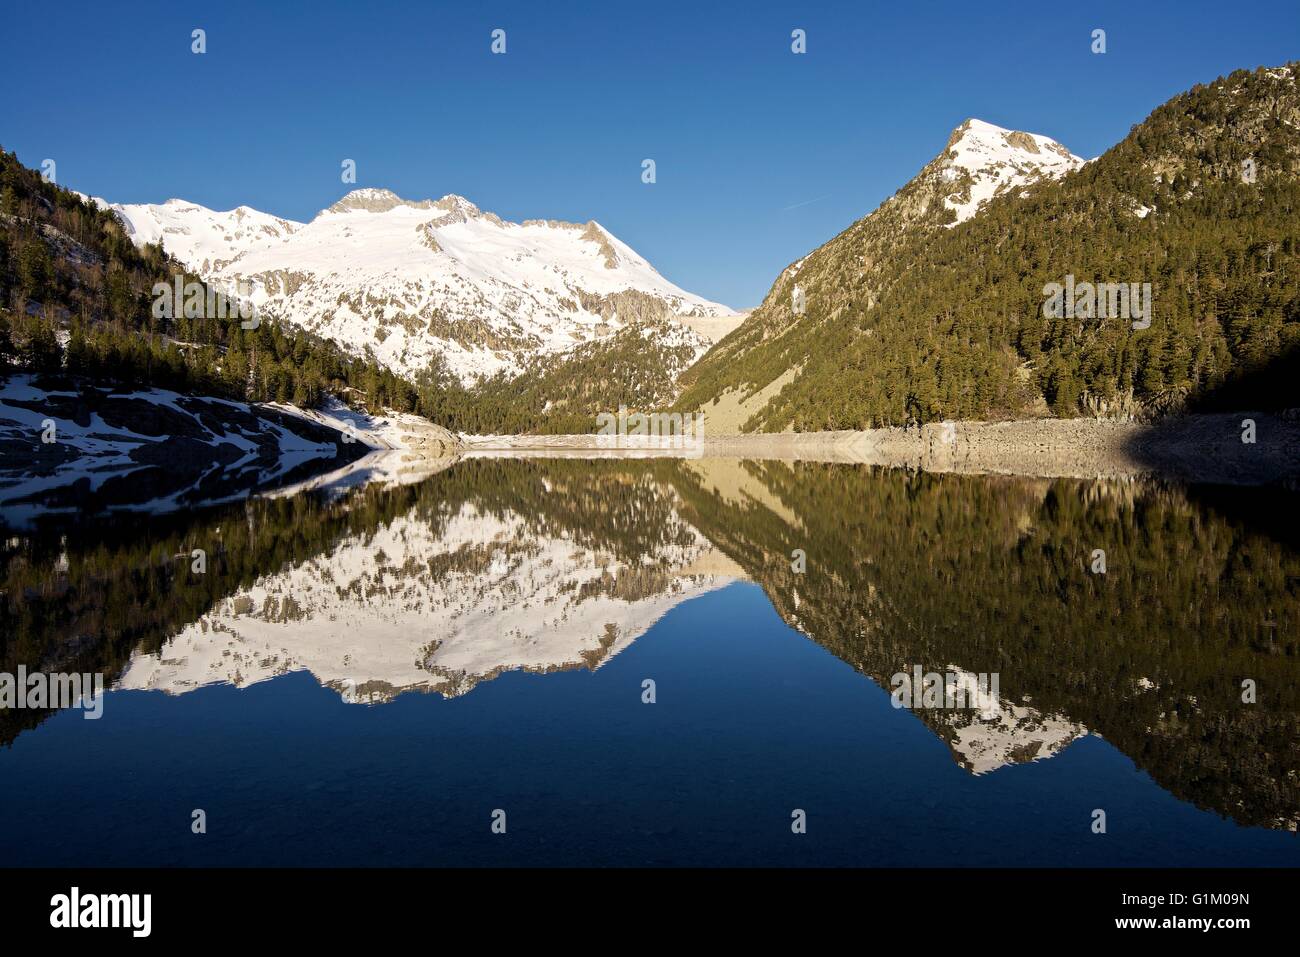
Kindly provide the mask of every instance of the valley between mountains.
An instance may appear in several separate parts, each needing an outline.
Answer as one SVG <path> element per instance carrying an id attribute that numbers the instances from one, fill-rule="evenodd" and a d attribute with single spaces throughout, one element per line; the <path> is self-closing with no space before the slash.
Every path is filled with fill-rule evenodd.
<path id="1" fill-rule="evenodd" d="M 460 196 L 410 200 L 382 188 L 357 188 L 303 223 L 242 206 L 222 213 L 185 200 L 131 206 L 66 190 L 0 152 L 0 416 L 0 492 L 24 509 L 173 502 L 208 493 L 219 498 L 349 466 L 377 450 L 436 457 L 468 451 L 591 451 L 600 414 L 657 412 L 704 417 L 704 447 L 717 455 L 862 461 L 939 470 L 1082 476 L 1155 471 L 1222 481 L 1266 482 L 1289 476 L 1300 452 L 1294 381 L 1300 344 L 1300 67 L 1293 63 L 1231 74 L 1173 97 L 1100 157 L 1085 160 L 1051 138 L 970 119 L 953 130 L 934 159 L 876 209 L 782 270 L 757 308 L 743 312 L 679 288 L 598 221 L 505 220 Z M 252 305 L 255 323 L 215 320 L 188 305 L 160 315 L 156 290 L 179 280 Z M 1049 289 L 1068 289 L 1066 307 L 1050 308 Z"/>

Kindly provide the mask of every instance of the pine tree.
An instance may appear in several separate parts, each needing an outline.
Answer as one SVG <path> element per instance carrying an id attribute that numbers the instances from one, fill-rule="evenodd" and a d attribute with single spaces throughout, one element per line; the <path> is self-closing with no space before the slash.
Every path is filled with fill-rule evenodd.
<path id="1" fill-rule="evenodd" d="M 7 313 L 0 311 L 0 375 L 4 372 L 15 357 L 16 353 L 12 339 L 11 324 Z"/>
<path id="2" fill-rule="evenodd" d="M 50 291 L 49 287 L 54 272 L 48 250 L 43 240 L 37 236 L 32 236 L 23 244 L 19 257 L 19 276 L 20 288 L 26 298 L 38 301 L 44 301 Z"/>

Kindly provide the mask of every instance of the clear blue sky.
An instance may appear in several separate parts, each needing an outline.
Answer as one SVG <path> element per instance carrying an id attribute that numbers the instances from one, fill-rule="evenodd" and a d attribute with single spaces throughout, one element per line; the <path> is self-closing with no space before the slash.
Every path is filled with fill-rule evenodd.
<path id="1" fill-rule="evenodd" d="M 1098 155 L 1172 94 L 1240 67 L 1278 64 L 1300 56 L 1300 4 L 1295 0 L 1145 3 L 764 2 L 476 2 L 216 2 L 50 3 L 8 4 L 0 72 L 0 142 L 30 167 L 54 157 L 61 184 L 119 202 L 160 202 L 175 195 L 223 210 L 241 204 L 304 220 L 351 188 L 339 180 L 342 159 L 358 161 L 358 186 L 383 186 L 414 199 L 456 192 L 507 218 L 597 219 L 684 288 L 741 308 L 759 302 L 779 270 L 878 205 L 944 147 L 948 132 L 969 116 L 1054 137 L 1082 156 Z M 490 54 L 490 32 L 507 30 L 507 55 Z M 1108 31 L 1105 55 L 1089 52 L 1094 27 Z M 207 31 L 207 54 L 190 53 L 192 29 Z M 807 30 L 807 54 L 790 52 L 792 29 Z M 641 184 L 642 159 L 656 160 L 658 183 Z"/>

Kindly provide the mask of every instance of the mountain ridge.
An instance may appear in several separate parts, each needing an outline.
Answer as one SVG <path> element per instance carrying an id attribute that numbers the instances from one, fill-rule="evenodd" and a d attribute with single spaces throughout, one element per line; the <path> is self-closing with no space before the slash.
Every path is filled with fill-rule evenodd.
<path id="1" fill-rule="evenodd" d="M 207 280 L 228 284 L 246 282 L 260 311 L 368 357 L 409 379 L 440 363 L 464 385 L 498 373 L 518 375 L 536 355 L 559 358 L 641 320 L 647 311 L 674 326 L 674 334 L 701 356 L 710 340 L 676 319 L 733 316 L 734 310 L 690 293 L 665 279 L 642 257 L 594 219 L 579 223 L 534 218 L 514 224 L 454 193 L 435 199 L 409 200 L 387 189 L 368 187 L 353 190 L 303 224 L 242 206 L 222 212 L 184 201 L 131 205 L 101 203 L 119 215 L 137 245 L 156 242 Z M 630 291 L 649 297 L 641 309 L 629 310 L 619 296 Z"/>

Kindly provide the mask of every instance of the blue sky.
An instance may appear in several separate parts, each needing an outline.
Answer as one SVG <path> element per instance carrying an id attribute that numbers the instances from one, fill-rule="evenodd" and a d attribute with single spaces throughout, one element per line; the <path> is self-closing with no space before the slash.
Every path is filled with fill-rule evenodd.
<path id="1" fill-rule="evenodd" d="M 308 219 L 352 187 L 339 180 L 342 159 L 357 160 L 357 186 L 384 186 L 412 199 L 459 193 L 506 218 L 596 219 L 648 258 L 665 276 L 692 291 L 742 308 L 759 302 L 779 270 L 878 205 L 943 148 L 951 130 L 969 116 L 1054 137 L 1084 157 L 1103 152 L 1170 95 L 1238 68 L 1277 64 L 1300 57 L 1300 7 L 1295 0 L 1253 2 L 965 4 L 912 2 L 564 2 L 210 2 L 50 3 L 7 8 L 0 104 L 0 143 L 31 167 L 54 157 L 61 184 L 119 202 L 159 202 L 176 195 L 220 210 L 243 204 L 295 219 Z M 191 54 L 191 30 L 207 30 L 207 54 Z M 490 33 L 506 29 L 507 54 L 491 55 Z M 1090 53 L 1092 29 L 1106 29 L 1107 53 Z M 807 54 L 790 52 L 795 27 L 807 32 Z M 641 161 L 656 160 L 657 183 L 641 183 Z"/>

